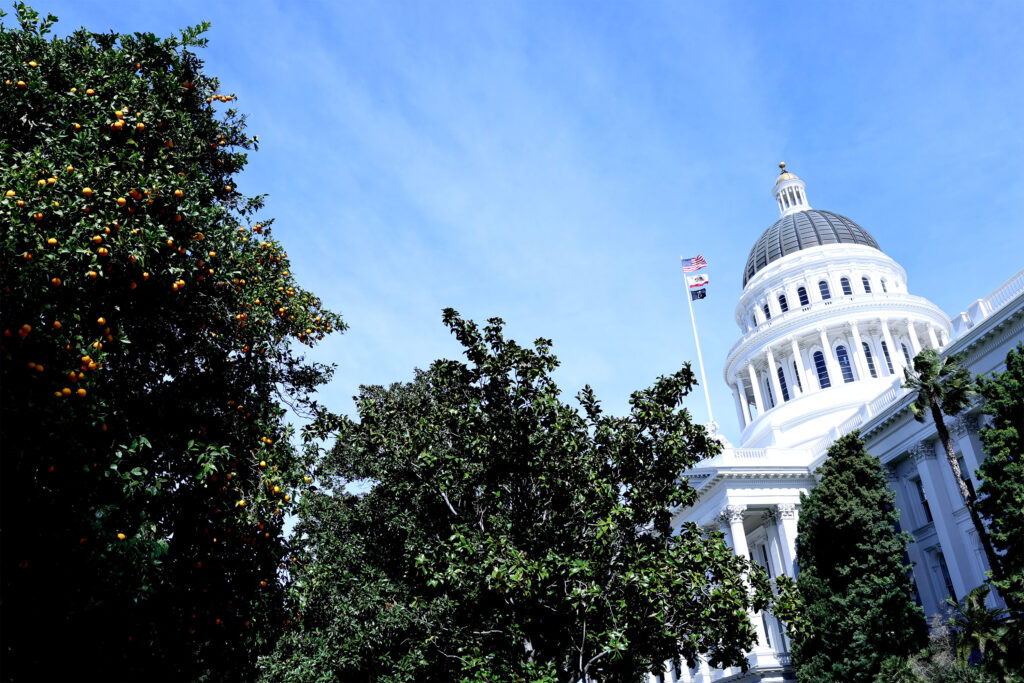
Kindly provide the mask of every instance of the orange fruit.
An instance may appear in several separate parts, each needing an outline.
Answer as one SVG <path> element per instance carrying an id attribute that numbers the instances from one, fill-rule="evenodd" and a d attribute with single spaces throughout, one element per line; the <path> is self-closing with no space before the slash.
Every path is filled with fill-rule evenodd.
<path id="1" fill-rule="evenodd" d="M 82 191 L 82 194 L 87 197 L 91 196 L 93 194 L 93 190 L 89 187 L 85 187 Z"/>
<path id="2" fill-rule="evenodd" d="M 173 195 L 177 198 L 182 198 L 184 194 L 182 189 L 175 189 Z"/>
<path id="3" fill-rule="evenodd" d="M 126 539 L 126 535 L 124 533 L 120 533 L 120 531 L 117 535 L 117 538 L 122 541 Z"/>
<path id="4" fill-rule="evenodd" d="M 16 194 L 14 190 L 9 190 L 6 192 L 6 196 L 9 197 L 15 196 Z"/>
<path id="5" fill-rule="evenodd" d="M 79 388 L 76 393 L 79 397 L 83 397 L 86 396 L 87 391 L 83 388 Z"/>
<path id="6" fill-rule="evenodd" d="M 136 125 L 136 129 L 140 131 L 144 130 L 145 128 L 145 124 L 139 121 Z"/>
<path id="7" fill-rule="evenodd" d="M 96 92 L 92 89 L 87 89 L 86 92 L 87 95 L 92 95 Z"/>
<path id="8" fill-rule="evenodd" d="M 47 244 L 51 246 L 53 246 L 57 244 L 57 239 L 52 237 L 47 239 Z"/>
<path id="9" fill-rule="evenodd" d="M 58 329 L 59 330 L 62 326 L 61 322 L 59 321 L 54 321 L 53 325 L 54 329 Z"/>
<path id="10" fill-rule="evenodd" d="M 98 244 L 102 242 L 104 238 L 100 235 L 95 235 L 92 239 L 93 242 Z"/>
<path id="11" fill-rule="evenodd" d="M 120 206 L 124 206 L 126 203 L 126 198 L 120 196 L 117 200 L 117 204 Z"/>
<path id="12" fill-rule="evenodd" d="M 55 286 L 59 286 L 62 284 L 62 280 L 59 278 L 55 277 L 51 279 L 51 283 Z"/>
<path id="13" fill-rule="evenodd" d="M 106 324 L 106 321 L 104 317 L 99 317 L 97 320 L 97 324 L 102 326 Z"/>
<path id="14" fill-rule="evenodd" d="M 95 279 L 98 277 L 98 273 L 95 271 L 89 271 L 87 275 L 91 279 Z"/>

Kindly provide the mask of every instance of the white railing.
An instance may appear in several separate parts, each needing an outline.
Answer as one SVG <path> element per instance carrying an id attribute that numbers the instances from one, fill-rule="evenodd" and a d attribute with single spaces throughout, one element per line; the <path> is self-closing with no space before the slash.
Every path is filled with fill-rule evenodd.
<path id="1" fill-rule="evenodd" d="M 740 448 L 732 450 L 733 457 L 737 459 L 762 459 L 767 457 L 768 452 L 766 448 Z"/>
<path id="2" fill-rule="evenodd" d="M 902 389 L 902 379 L 896 382 L 886 391 L 867 404 L 868 417 L 876 415 L 885 407 L 902 396 L 909 390 Z"/>
<path id="3" fill-rule="evenodd" d="M 994 312 L 1015 298 L 1022 292 L 1024 292 L 1024 269 L 983 300 L 988 305 L 989 311 Z"/>

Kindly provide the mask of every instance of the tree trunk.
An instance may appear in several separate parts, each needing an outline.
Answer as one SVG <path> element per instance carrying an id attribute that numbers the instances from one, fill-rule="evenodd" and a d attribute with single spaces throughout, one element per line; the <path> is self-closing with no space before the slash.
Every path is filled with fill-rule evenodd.
<path id="1" fill-rule="evenodd" d="M 988 532 L 975 508 L 975 497 L 973 493 L 967 486 L 957 461 L 950 436 L 937 400 L 933 395 L 930 402 L 932 416 L 935 423 L 939 438 L 943 445 L 947 460 L 955 479 L 957 486 L 967 508 L 971 519 L 981 542 L 991 570 L 995 572 L 1000 568 L 1000 559 L 992 547 Z"/>

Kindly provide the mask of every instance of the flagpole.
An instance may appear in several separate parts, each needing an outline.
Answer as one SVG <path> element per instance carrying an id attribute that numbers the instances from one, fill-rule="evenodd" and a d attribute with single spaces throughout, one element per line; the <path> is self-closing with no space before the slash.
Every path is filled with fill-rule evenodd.
<path id="1" fill-rule="evenodd" d="M 701 375 L 701 383 L 703 387 L 705 396 L 709 423 L 714 423 L 713 419 L 711 406 L 708 389 L 700 346 L 698 332 L 692 305 L 692 295 L 690 291 L 689 283 L 684 272 L 684 284 L 687 296 L 686 295 L 696 345 L 699 367 Z"/>

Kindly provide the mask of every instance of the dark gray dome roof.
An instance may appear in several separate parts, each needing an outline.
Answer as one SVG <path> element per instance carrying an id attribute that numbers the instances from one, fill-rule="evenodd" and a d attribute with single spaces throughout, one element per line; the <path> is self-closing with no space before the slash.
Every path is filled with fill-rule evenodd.
<path id="1" fill-rule="evenodd" d="M 743 277 L 743 287 L 759 271 L 771 263 L 800 250 L 825 244 L 856 244 L 881 249 L 875 239 L 863 228 L 848 218 L 833 212 L 809 209 L 783 216 L 763 233 L 750 251 Z"/>

